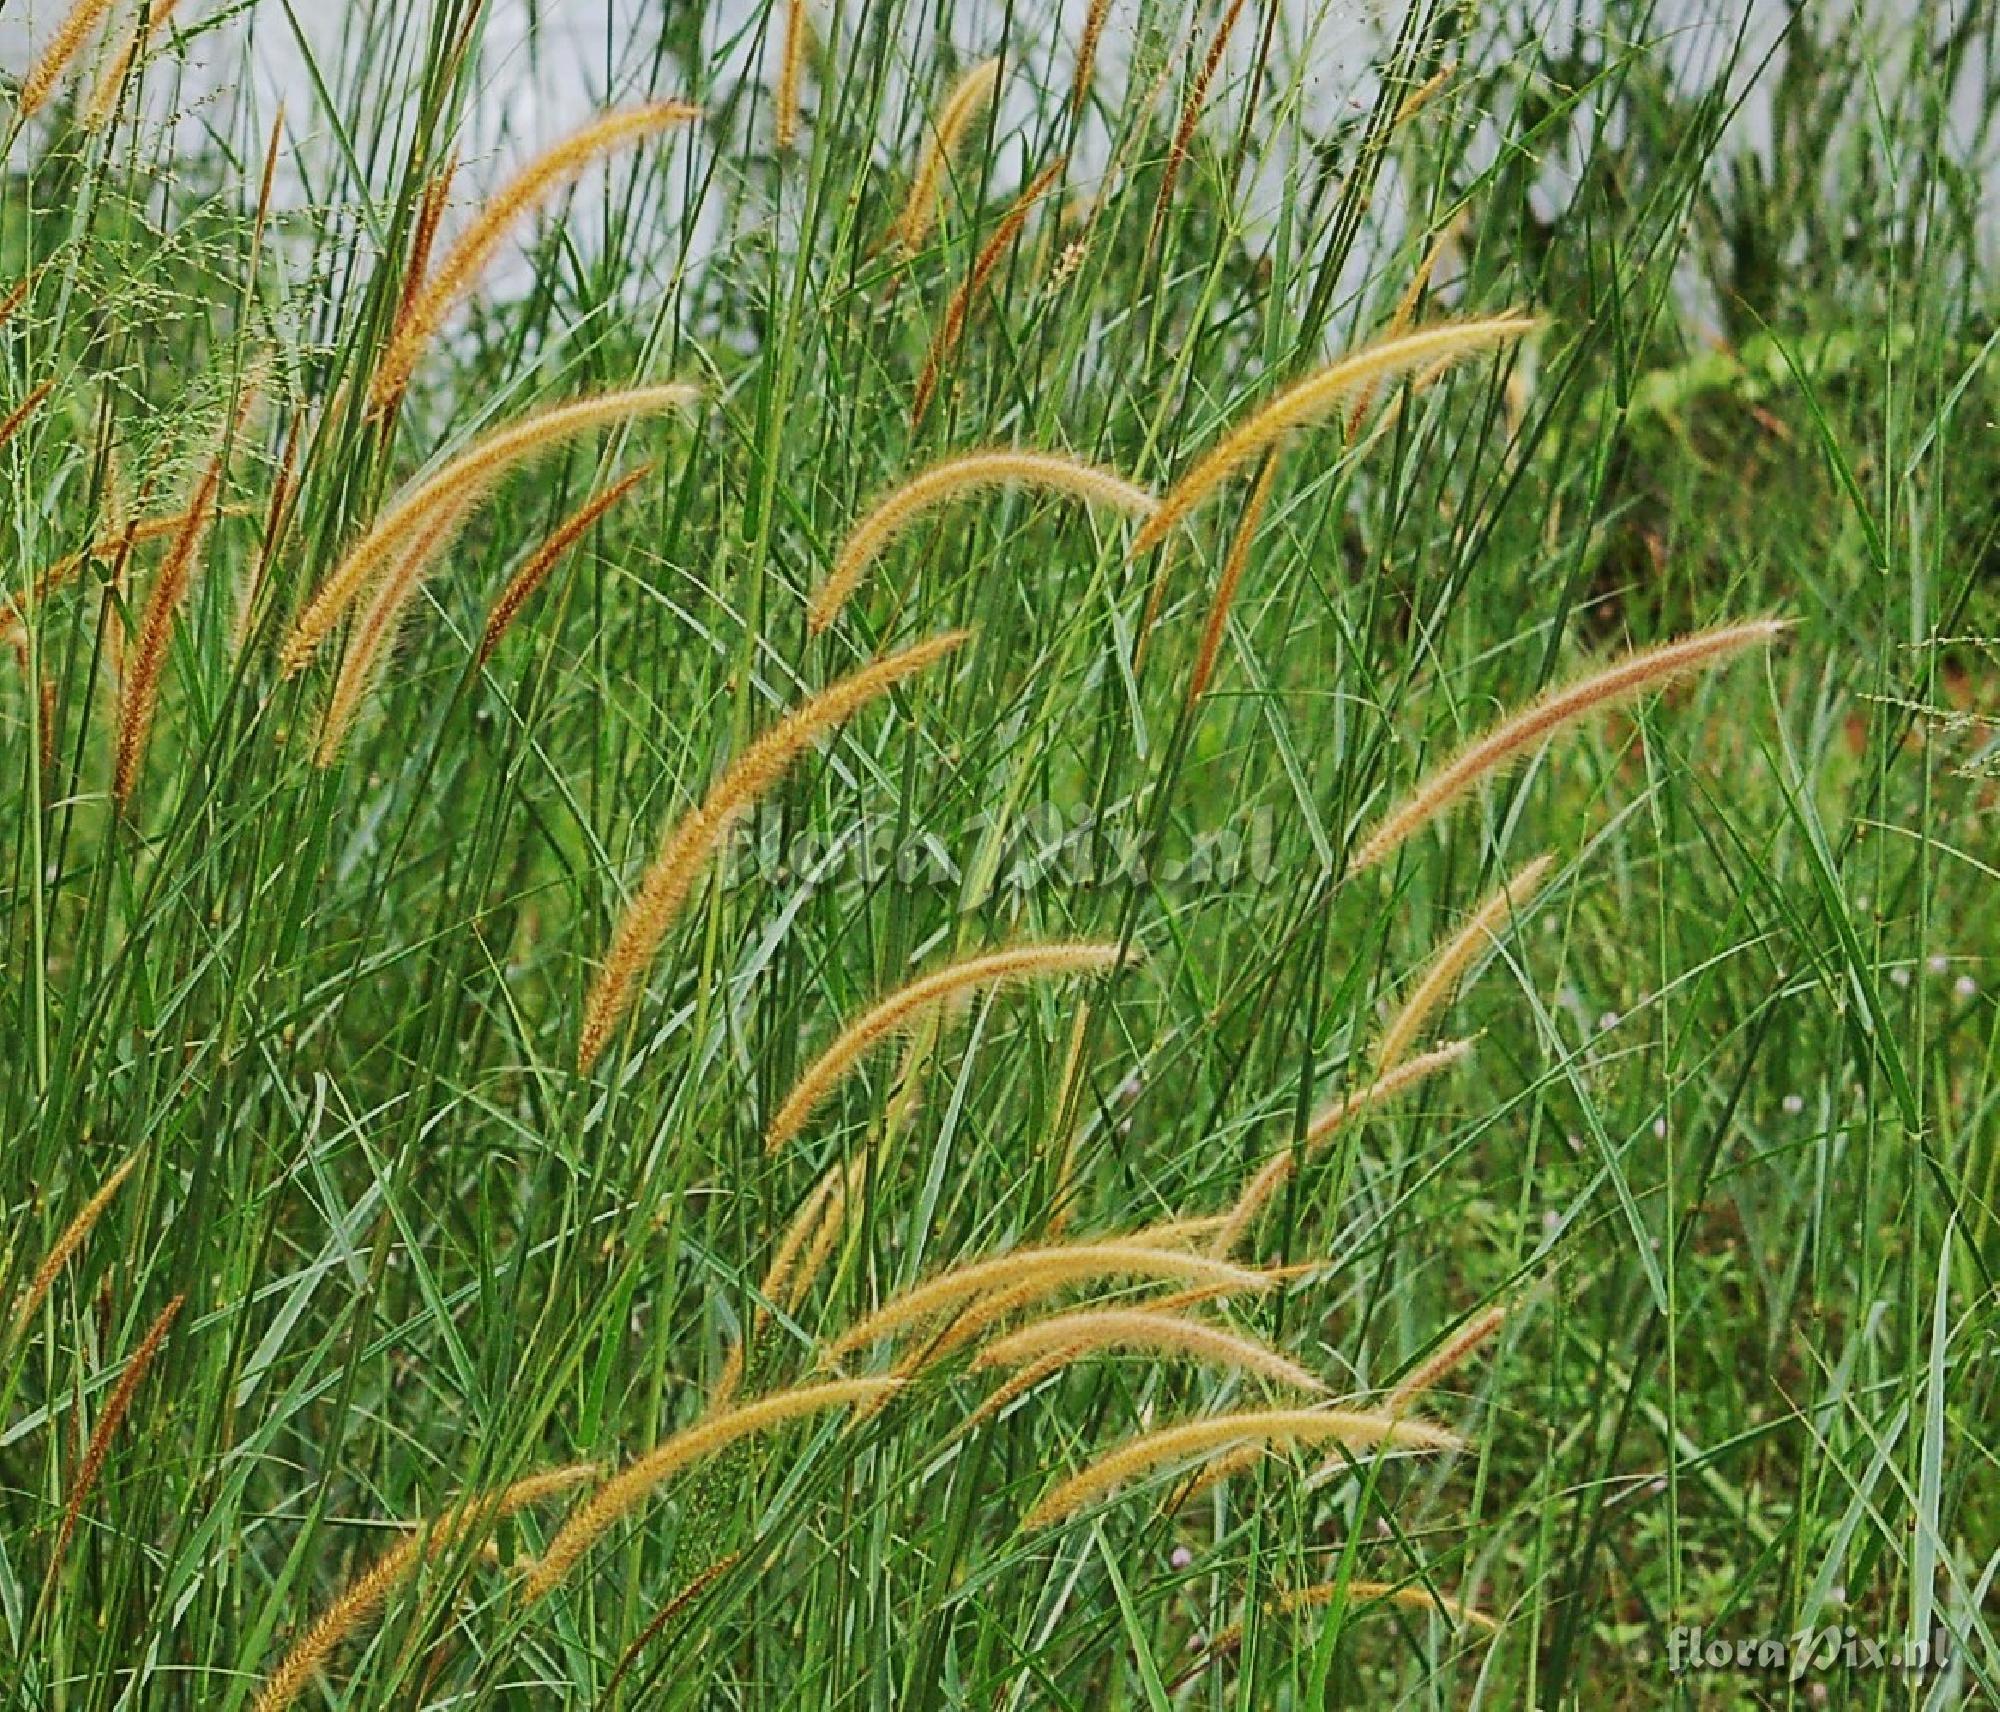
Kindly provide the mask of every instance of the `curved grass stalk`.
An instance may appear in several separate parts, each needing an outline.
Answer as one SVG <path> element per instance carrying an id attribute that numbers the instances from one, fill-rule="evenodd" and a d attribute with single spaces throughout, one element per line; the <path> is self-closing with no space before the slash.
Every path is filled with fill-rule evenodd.
<path id="1" fill-rule="evenodd" d="M 1000 487 L 1026 486 L 1058 492 L 1137 516 L 1149 516 L 1159 504 L 1156 496 L 1110 470 L 1059 454 L 998 448 L 957 455 L 924 469 L 881 499 L 850 533 L 827 578 L 813 594 L 808 605 L 808 633 L 818 635 L 831 624 L 854 591 L 867 567 L 921 516 L 959 498 Z"/>
<path id="2" fill-rule="evenodd" d="M 1748 649 L 1769 644 L 1788 628 L 1786 620 L 1762 619 L 1701 632 L 1652 648 L 1634 651 L 1596 673 L 1550 691 L 1460 751 L 1453 759 L 1432 771 L 1384 817 L 1362 843 L 1348 866 L 1350 877 L 1376 865 L 1429 822 L 1438 817 L 1481 780 L 1497 772 L 1564 727 L 1592 713 L 1613 707 L 1694 671 L 1714 666 Z"/>
<path id="3" fill-rule="evenodd" d="M 1291 386 L 1238 422 L 1168 491 L 1158 510 L 1141 530 L 1131 549 L 1134 558 L 1151 549 L 1204 500 L 1243 462 L 1302 427 L 1319 420 L 1366 385 L 1444 360 L 1455 360 L 1523 335 L 1539 324 L 1531 316 L 1509 313 L 1494 317 L 1443 323 L 1378 341 L 1346 355 Z"/>
<path id="4" fill-rule="evenodd" d="M 1490 944 L 1497 943 L 1501 929 L 1528 906 L 1538 892 L 1554 859 L 1545 853 L 1525 864 L 1483 900 L 1459 932 L 1440 948 L 1421 973 L 1376 1047 L 1375 1064 L 1378 1075 L 1385 1074 L 1402 1062 L 1408 1050 L 1438 1007 L 1447 1000 L 1472 961 Z"/>
<path id="5" fill-rule="evenodd" d="M 564 1522 L 524 1585 L 522 1596 L 526 1604 L 540 1600 L 562 1582 L 590 1548 L 617 1521 L 643 1504 L 657 1486 L 678 1471 L 733 1443 L 812 1413 L 873 1401 L 896 1386 L 896 1381 L 881 1378 L 827 1381 L 794 1388 L 724 1412 L 709 1415 L 629 1465 L 601 1487 Z"/>
<path id="6" fill-rule="evenodd" d="M 1126 1241 L 1105 1241 L 1018 1250 L 950 1270 L 902 1293 L 848 1329 L 826 1349 L 829 1361 L 877 1341 L 969 1298 L 1012 1289 L 1053 1288 L 1088 1279 L 1119 1277 L 1157 1278 L 1224 1285 L 1248 1292 L 1270 1287 L 1271 1276 L 1210 1257 Z"/>
<path id="7" fill-rule="evenodd" d="M 1509 1303 L 1499 1301 L 1473 1316 L 1395 1386 L 1384 1399 L 1383 1409 L 1392 1415 L 1403 1412 L 1419 1397 L 1457 1369 L 1502 1328 L 1511 1312 Z"/>
<path id="8" fill-rule="evenodd" d="M 424 524 L 393 563 L 351 633 L 324 715 L 313 764 L 324 769 L 336 760 L 402 622 L 405 611 L 428 570 L 465 523 L 474 502 L 469 499 L 443 506 Z"/>
<path id="9" fill-rule="evenodd" d="M 1463 1059 L 1472 1049 L 1475 1041 L 1467 1039 L 1452 1042 L 1401 1063 L 1366 1086 L 1333 1102 L 1310 1122 L 1301 1151 L 1308 1155 L 1320 1149 L 1346 1121 Z M 1234 1252 L 1251 1223 L 1288 1180 L 1295 1167 L 1295 1150 L 1289 1147 L 1277 1151 L 1242 1190 L 1210 1252 L 1221 1257 Z"/>
<path id="10" fill-rule="evenodd" d="M 280 672 L 291 677 L 304 667 L 333 627 L 399 547 L 441 511 L 455 504 L 476 505 L 498 480 L 525 461 L 592 429 L 691 406 L 700 396 L 697 388 L 683 384 L 665 384 L 582 398 L 525 417 L 489 435 L 427 477 L 410 484 L 359 539 L 323 581 L 295 623 L 280 655 Z"/>
<path id="11" fill-rule="evenodd" d="M 61 1233 L 33 1274 L 14 1321 L 16 1334 L 25 1329 L 70 1258 L 83 1243 L 138 1163 L 139 1154 L 135 1152 L 122 1161 Z"/>
<path id="12" fill-rule="evenodd" d="M 837 682 L 792 710 L 748 747 L 728 768 L 698 806 L 673 824 L 617 929 L 603 964 L 587 995 L 577 1057 L 578 1073 L 588 1073 L 629 1004 L 635 983 L 651 962 L 698 874 L 738 818 L 776 784 L 795 759 L 828 731 L 887 690 L 961 646 L 970 633 L 961 631 L 945 634 L 883 658 Z"/>
<path id="13" fill-rule="evenodd" d="M 526 1507 L 594 1478 L 601 1471 L 598 1464 L 586 1463 L 551 1469 L 522 1479 L 496 1493 L 475 1496 L 412 1531 L 348 1585 L 319 1616 L 270 1675 L 255 1702 L 253 1712 L 283 1712 L 315 1676 L 342 1640 L 381 1609 L 390 1594 L 423 1564 L 437 1559 L 454 1545 Z"/>
<path id="14" fill-rule="evenodd" d="M 929 125 L 902 209 L 890 228 L 889 238 L 908 252 L 919 249 L 935 225 L 946 174 L 979 116 L 990 106 L 998 85 L 1001 66 L 998 58 L 990 58 L 974 66 L 952 89 Z"/>
<path id="15" fill-rule="evenodd" d="M 1413 1451 L 1455 1450 L 1462 1442 L 1437 1424 L 1376 1413 L 1341 1409 L 1286 1409 L 1245 1412 L 1199 1419 L 1147 1433 L 1120 1446 L 1052 1490 L 1022 1520 L 1023 1529 L 1038 1529 L 1067 1518 L 1133 1477 L 1170 1462 L 1240 1446 L 1278 1448 L 1336 1441 L 1354 1450 L 1385 1449 Z"/>
<path id="16" fill-rule="evenodd" d="M 380 414 L 402 397 L 421 353 L 440 329 L 451 309 L 471 288 L 517 220 L 541 204 L 603 156 L 646 137 L 701 117 L 700 109 L 683 102 L 669 101 L 605 114 L 535 158 L 489 201 L 408 304 L 377 364 L 369 392 L 371 414 Z"/>
<path id="17" fill-rule="evenodd" d="M 924 975 L 896 990 L 846 1027 L 799 1079 L 771 1121 L 766 1134 L 766 1152 L 775 1152 L 798 1133 L 811 1115 L 865 1054 L 910 1024 L 915 1017 L 979 989 L 1015 982 L 1096 973 L 1116 967 L 1125 958 L 1118 943 L 1078 943 L 1018 946 L 969 958 Z"/>
<path id="18" fill-rule="evenodd" d="M 652 473 L 657 466 L 645 461 L 588 500 L 559 525 L 517 571 L 490 610 L 477 652 L 478 664 L 485 665 L 527 602 L 531 599 L 563 556 L 574 547 L 594 524 Z"/>
<path id="19" fill-rule="evenodd" d="M 1064 1365 L 1102 1353 L 1130 1350 L 1179 1355 L 1221 1366 L 1231 1367 L 1298 1390 L 1323 1394 L 1328 1388 L 1303 1366 L 1260 1342 L 1206 1322 L 1144 1308 L 1082 1310 L 1037 1321 L 983 1347 L 970 1364 L 975 1371 L 998 1367 L 1017 1367 L 1057 1357 Z"/>

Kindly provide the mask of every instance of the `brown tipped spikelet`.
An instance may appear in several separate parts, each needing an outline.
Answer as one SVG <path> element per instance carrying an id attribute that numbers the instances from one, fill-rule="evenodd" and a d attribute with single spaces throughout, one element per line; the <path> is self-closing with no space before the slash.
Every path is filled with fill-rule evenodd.
<path id="1" fill-rule="evenodd" d="M 978 117 L 989 107 L 997 88 L 1001 67 L 998 57 L 979 62 L 953 87 L 929 124 L 902 210 L 888 232 L 890 239 L 907 251 L 919 250 L 935 224 L 947 173 Z"/>
<path id="2" fill-rule="evenodd" d="M 918 379 L 912 403 L 912 428 L 920 425 L 933 398 L 944 364 L 954 350 L 964 330 L 974 300 L 1020 234 L 1034 206 L 1058 180 L 1066 164 L 1066 157 L 1058 157 L 1029 184 L 998 222 L 993 233 L 978 254 L 967 277 L 951 298 Z"/>
<path id="3" fill-rule="evenodd" d="M 1230 428 L 1167 494 L 1132 546 L 1134 556 L 1151 549 L 1200 504 L 1243 462 L 1300 428 L 1317 421 L 1364 386 L 1447 359 L 1456 359 L 1524 335 L 1537 324 L 1531 317 L 1510 313 L 1490 318 L 1443 323 L 1372 343 L 1348 354 L 1290 386 Z"/>
<path id="4" fill-rule="evenodd" d="M 1204 628 L 1190 680 L 1187 699 L 1190 707 L 1201 699 L 1210 681 L 1233 602 L 1273 485 L 1278 465 L 1275 454 L 1267 452 L 1264 464 L 1234 532 Z"/>
<path id="5" fill-rule="evenodd" d="M 391 556 L 441 511 L 456 503 L 477 504 L 498 480 L 525 461 L 595 428 L 691 407 L 699 397 L 698 389 L 684 384 L 664 384 L 587 397 L 541 411 L 497 430 L 428 476 L 409 485 L 323 580 L 297 621 L 281 652 L 280 667 L 285 676 L 295 675 Z"/>
<path id="6" fill-rule="evenodd" d="M 961 646 L 970 633 L 959 631 L 934 638 L 878 660 L 828 687 L 788 713 L 736 758 L 698 806 L 673 824 L 620 924 L 586 1001 L 577 1057 L 579 1074 L 589 1072 L 630 1002 L 633 987 L 652 960 L 698 874 L 739 817 L 774 786 L 802 752 L 860 708 Z"/>
<path id="7" fill-rule="evenodd" d="M 154 576 L 122 682 L 115 745 L 113 801 L 122 810 L 129 806 L 138 782 L 157 705 L 159 686 L 175 623 L 190 588 L 215 511 L 227 454 L 255 399 L 257 388 L 247 374 L 241 383 L 236 408 L 224 432 L 222 443 L 204 466 L 176 532 Z"/>
<path id="8" fill-rule="evenodd" d="M 1110 0 L 1090 0 L 1078 49 L 1070 101 L 1072 117 L 1080 115 L 1092 92 L 1097 54 L 1109 10 Z"/>
<path id="9" fill-rule="evenodd" d="M 1510 1305 L 1503 1301 L 1491 1305 L 1465 1322 L 1428 1357 L 1399 1381 L 1384 1400 L 1384 1411 L 1393 1415 L 1405 1411 L 1413 1401 L 1455 1370 L 1500 1330 L 1510 1314 Z"/>
<path id="10" fill-rule="evenodd" d="M 491 610 L 476 654 L 481 666 L 489 660 L 512 623 L 564 555 L 573 548 L 599 519 L 650 475 L 657 466 L 649 462 L 636 467 L 590 499 L 562 522 L 512 577 Z"/>
<path id="11" fill-rule="evenodd" d="M 620 1519 L 638 1508 L 662 1482 L 686 1467 L 731 1444 L 811 1414 L 875 1401 L 896 1385 L 892 1379 L 832 1380 L 805 1385 L 707 1416 L 628 1465 L 575 1510 L 564 1523 L 528 1577 L 521 1594 L 525 1603 L 537 1602 L 560 1584 L 596 1541 Z"/>
<path id="12" fill-rule="evenodd" d="M 420 586 L 427 571 L 462 527 L 473 505 L 469 499 L 446 503 L 425 522 L 394 561 L 352 630 L 324 714 L 313 763 L 323 769 L 336 760 L 399 628 L 409 602 Z"/>
<path id="13" fill-rule="evenodd" d="M 4 447 L 14 438 L 54 389 L 55 379 L 51 377 L 37 384 L 20 404 L 0 422 L 0 447 Z"/>
<path id="14" fill-rule="evenodd" d="M 798 127 L 799 89 L 806 24 L 804 0 L 786 0 L 780 71 L 775 99 L 775 141 L 779 150 L 789 150 L 794 144 Z"/>
<path id="15" fill-rule="evenodd" d="M 617 1695 L 618 1686 L 647 1647 L 675 1620 L 739 1563 L 744 1555 L 740 1550 L 722 1556 L 698 1573 L 669 1600 L 633 1641 L 606 1682 L 602 1698 L 605 1704 L 618 1704 Z"/>
<path id="16" fill-rule="evenodd" d="M 176 9 L 180 0 L 150 0 L 128 31 L 98 77 L 85 111 L 83 123 L 90 130 L 100 130 L 110 119 L 127 76 L 133 64 L 148 48 L 153 37 Z"/>
<path id="17" fill-rule="evenodd" d="M 1028 487 L 1056 492 L 1142 518 L 1150 516 L 1159 503 L 1156 496 L 1107 469 L 1058 454 L 1000 448 L 957 455 L 928 466 L 881 499 L 850 532 L 827 578 L 813 594 L 808 607 L 808 631 L 816 636 L 832 623 L 870 565 L 919 517 L 961 497 L 1002 487 Z"/>
<path id="18" fill-rule="evenodd" d="M 32 1277 L 14 1321 L 16 1334 L 25 1329 L 69 1259 L 86 1239 L 137 1164 L 138 1156 L 135 1152 L 121 1163 L 59 1235 Z"/>
<path id="19" fill-rule="evenodd" d="M 1018 946 L 969 958 L 924 975 L 893 992 L 848 1026 L 802 1075 L 773 1118 L 766 1133 L 767 1151 L 775 1151 L 798 1133 L 813 1112 L 864 1055 L 929 1010 L 982 988 L 1013 982 L 1089 974 L 1115 968 L 1123 958 L 1118 944 L 1077 942 Z"/>
<path id="20" fill-rule="evenodd" d="M 983 1347 L 971 1363 L 974 1370 L 1020 1366 L 1058 1356 L 1065 1364 L 1104 1352 L 1132 1349 L 1161 1354 L 1176 1354 L 1258 1375 L 1280 1385 L 1310 1392 L 1325 1392 L 1325 1385 L 1301 1365 L 1262 1343 L 1207 1322 L 1149 1308 L 1081 1310 L 1036 1321 Z"/>
<path id="21" fill-rule="evenodd" d="M 834 1361 L 851 1351 L 873 1344 L 970 1298 L 1017 1289 L 1025 1293 L 1016 1300 L 1029 1300 L 1034 1287 L 1050 1291 L 1074 1282 L 1119 1277 L 1167 1279 L 1223 1285 L 1245 1292 L 1269 1288 L 1271 1277 L 1214 1258 L 1113 1240 L 1017 1250 L 950 1270 L 902 1293 L 859 1321 L 828 1346 L 827 1357 Z"/>
<path id="22" fill-rule="evenodd" d="M 21 82 L 17 96 L 17 112 L 20 119 L 30 119 L 46 105 L 70 65 L 110 12 L 113 0 L 76 0 L 37 60 Z"/>
<path id="23" fill-rule="evenodd" d="M 1194 139 L 1213 79 L 1218 70 L 1243 7 L 1243 0 L 1230 0 L 1190 89 L 1171 143 L 1152 217 L 1152 229 L 1156 234 L 1169 209 L 1178 179 Z"/>
<path id="24" fill-rule="evenodd" d="M 604 155 L 651 135 L 699 119 L 701 110 L 684 102 L 670 101 L 607 113 L 544 152 L 492 198 L 448 252 L 409 304 L 378 362 L 369 392 L 371 414 L 381 414 L 402 396 L 422 352 L 442 326 L 453 306 L 467 294 L 517 220 L 543 203 Z"/>
<path id="25" fill-rule="evenodd" d="M 1484 899 L 1457 934 L 1444 944 L 1425 966 L 1377 1045 L 1374 1062 L 1378 1076 L 1397 1067 L 1437 1008 L 1446 1001 L 1473 960 L 1490 945 L 1497 943 L 1500 932 L 1534 900 L 1554 860 L 1545 853 L 1525 864 Z"/>
<path id="26" fill-rule="evenodd" d="M 1404 1061 L 1369 1084 L 1337 1100 L 1321 1111 L 1308 1126 L 1302 1151 L 1309 1154 L 1324 1146 L 1346 1121 L 1461 1060 L 1472 1051 L 1473 1040 L 1458 1040 Z M 1233 1253 L 1254 1219 L 1288 1181 L 1295 1166 L 1295 1151 L 1288 1147 L 1277 1152 L 1246 1185 L 1214 1241 L 1211 1252 L 1219 1257 Z"/>
<path id="27" fill-rule="evenodd" d="M 391 331 L 392 341 L 408 325 L 412 311 L 423 289 L 437 233 L 456 176 L 458 156 L 455 150 L 424 183 L 413 221 L 405 272 Z"/>
<path id="28" fill-rule="evenodd" d="M 1379 822 L 1375 830 L 1363 841 L 1348 866 L 1350 875 L 1372 868 L 1476 785 L 1578 719 L 1623 703 L 1692 672 L 1714 666 L 1746 650 L 1770 644 L 1789 626 L 1783 620 L 1757 620 L 1701 632 L 1666 644 L 1629 653 L 1610 666 L 1566 686 L 1555 688 L 1460 751 L 1453 759 L 1430 773 Z"/>
<path id="29" fill-rule="evenodd" d="M 520 1510 L 595 1478 L 600 1467 L 588 1463 L 555 1468 L 524 1478 L 498 1492 L 476 1496 L 453 1507 L 428 1524 L 420 1524 L 362 1573 L 325 1609 L 267 1679 L 252 1712 L 283 1712 L 319 1671 L 343 1638 L 379 1611 L 390 1593 L 425 1563 L 438 1559 L 452 1548 Z"/>
<path id="30" fill-rule="evenodd" d="M 1198 1419 L 1144 1434 L 1109 1452 L 1087 1468 L 1055 1487 L 1023 1519 L 1023 1528 L 1039 1528 L 1064 1519 L 1133 1478 L 1163 1464 L 1238 1446 L 1280 1447 L 1337 1442 L 1353 1450 L 1383 1449 L 1414 1451 L 1455 1449 L 1462 1442 L 1446 1429 L 1427 1422 L 1362 1411 L 1317 1408 L 1255 1411 Z"/>
<path id="31" fill-rule="evenodd" d="M 123 1371 L 93 1431 L 68 1500 L 52 1554 L 51 1578 L 63 1559 L 86 1502 L 98 1478 L 113 1439 L 186 1298 L 177 1294 L 154 1320 Z"/>

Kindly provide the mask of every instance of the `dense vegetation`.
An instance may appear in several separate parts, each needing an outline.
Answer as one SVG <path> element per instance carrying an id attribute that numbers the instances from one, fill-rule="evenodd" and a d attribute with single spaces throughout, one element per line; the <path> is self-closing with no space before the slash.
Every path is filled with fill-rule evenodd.
<path id="1" fill-rule="evenodd" d="M 685 1706 L 1956 1705 L 1995 1697 L 2000 1134 L 2000 469 L 1992 14 L 1800 8 L 1774 40 L 1617 0 L 1593 18 L 1415 3 L 1359 59 L 1312 7 L 628 8 L 592 68 L 612 129 L 457 155 L 539 72 L 532 52 L 490 58 L 483 0 L 357 8 L 279 112 L 229 69 L 296 28 L 285 6 L 81 5 L 73 40 L 39 16 L 6 136 L 0 437 L 10 494 L 0 669 L 0 1704 L 11 1708 Z M 1669 1673 L 1677 1628 L 1720 1636 L 1947 1637 L 1946 1668 Z M 940 482 L 898 497 L 938 461 L 996 448 L 1059 458 Z M 1697 663 L 1646 651 L 1770 618 Z M 1257 414 L 1296 381 L 1323 388 L 1288 424 Z"/>

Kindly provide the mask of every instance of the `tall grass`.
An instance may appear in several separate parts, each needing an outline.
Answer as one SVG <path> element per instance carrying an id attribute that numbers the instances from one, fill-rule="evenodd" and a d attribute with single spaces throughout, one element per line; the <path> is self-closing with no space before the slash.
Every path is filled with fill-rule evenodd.
<path id="1" fill-rule="evenodd" d="M 447 1 L 339 10 L 153 3 L 39 10 L 10 52 L 0 261 L 0 457 L 9 495 L 0 666 L 0 1708 L 1186 1706 L 1970 1705 L 1993 1699 L 2000 1046 L 1993 825 L 2000 752 L 1995 23 L 1980 10 L 1670 17 L 1648 5 L 1390 9 L 1366 36 L 1312 7 L 626 7 L 588 51 L 589 110 L 531 124 L 576 11 Z M 1948 1640 L 1943 1671 L 1669 1676 L 1676 1629 Z M 254 70 L 284 50 L 305 57 L 279 113 Z"/>

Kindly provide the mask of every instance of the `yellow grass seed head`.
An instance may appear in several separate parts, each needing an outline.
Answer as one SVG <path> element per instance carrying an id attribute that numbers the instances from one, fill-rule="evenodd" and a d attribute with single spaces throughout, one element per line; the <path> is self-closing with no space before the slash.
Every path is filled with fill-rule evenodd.
<path id="1" fill-rule="evenodd" d="M 961 497 L 1002 487 L 1027 487 L 1056 492 L 1140 518 L 1149 517 L 1159 504 L 1155 495 L 1109 470 L 1060 454 L 997 448 L 949 457 L 921 471 L 880 500 L 850 533 L 825 581 L 812 595 L 808 608 L 808 631 L 817 636 L 833 622 L 872 562 L 921 516 Z"/>

